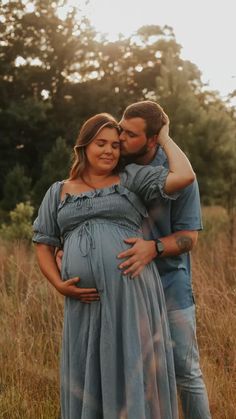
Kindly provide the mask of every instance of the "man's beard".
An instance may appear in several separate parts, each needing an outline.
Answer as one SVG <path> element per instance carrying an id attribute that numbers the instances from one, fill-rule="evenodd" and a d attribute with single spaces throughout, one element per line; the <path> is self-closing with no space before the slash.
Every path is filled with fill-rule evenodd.
<path id="1" fill-rule="evenodd" d="M 140 150 L 134 153 L 127 154 L 123 156 L 121 151 L 121 157 L 122 159 L 126 164 L 131 163 L 135 163 L 141 157 L 145 156 L 147 154 L 148 150 L 148 146 L 146 143 Z"/>

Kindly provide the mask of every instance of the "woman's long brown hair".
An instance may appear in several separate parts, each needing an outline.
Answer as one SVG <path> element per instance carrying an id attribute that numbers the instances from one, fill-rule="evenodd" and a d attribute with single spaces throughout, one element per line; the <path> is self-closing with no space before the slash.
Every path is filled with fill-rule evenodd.
<path id="1" fill-rule="evenodd" d="M 118 123 L 115 118 L 111 115 L 107 113 L 100 113 L 90 118 L 83 124 L 78 137 L 76 141 L 75 148 L 74 146 L 75 156 L 74 161 L 70 170 L 70 174 L 69 179 L 72 180 L 78 178 L 82 174 L 86 167 L 87 159 L 85 151 L 86 146 L 92 142 L 93 140 L 102 129 L 106 127 L 107 128 L 116 129 L 119 135 L 119 128 Z"/>

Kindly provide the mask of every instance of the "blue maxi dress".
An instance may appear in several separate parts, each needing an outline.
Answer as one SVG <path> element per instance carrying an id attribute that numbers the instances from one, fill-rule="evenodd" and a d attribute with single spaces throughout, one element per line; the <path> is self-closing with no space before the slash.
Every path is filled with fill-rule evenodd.
<path id="1" fill-rule="evenodd" d="M 142 237 L 142 221 L 147 215 L 143 202 L 159 198 L 169 199 L 162 190 L 168 171 L 162 167 L 141 166 L 132 164 L 127 166 L 120 175 L 120 184 L 75 195 L 66 194 L 62 202 L 60 198 L 63 181 L 54 183 L 47 192 L 41 204 L 37 218 L 34 223 L 34 242 L 57 246 L 63 241 L 62 279 L 66 280 L 78 276 L 80 277 L 79 287 L 96 287 L 100 294 L 100 301 L 86 304 L 69 297 L 65 297 L 63 335 L 61 357 L 61 414 L 63 419 L 178 419 L 175 376 L 171 340 L 169 331 L 164 297 L 159 275 L 154 263 L 148 264 L 137 278 L 133 279 L 122 274 L 118 266 L 121 262 L 116 255 L 129 247 L 123 240 L 129 237 Z"/>

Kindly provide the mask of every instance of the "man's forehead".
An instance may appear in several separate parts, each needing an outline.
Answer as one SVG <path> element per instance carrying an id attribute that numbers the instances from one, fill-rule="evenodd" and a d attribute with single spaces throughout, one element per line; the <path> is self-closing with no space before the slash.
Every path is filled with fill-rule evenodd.
<path id="1" fill-rule="evenodd" d="M 135 118 L 130 118 L 128 119 L 124 118 L 123 117 L 119 123 L 120 126 L 124 129 L 132 131 L 145 131 L 146 127 L 146 123 L 144 119 L 139 117 L 133 117 Z"/>

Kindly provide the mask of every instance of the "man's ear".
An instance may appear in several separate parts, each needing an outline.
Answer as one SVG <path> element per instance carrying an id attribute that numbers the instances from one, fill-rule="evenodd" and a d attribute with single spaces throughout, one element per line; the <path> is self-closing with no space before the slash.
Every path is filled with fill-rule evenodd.
<path id="1" fill-rule="evenodd" d="M 158 142 L 158 136 L 157 134 L 153 136 L 148 139 L 148 144 L 149 148 L 153 148 L 157 146 Z"/>

